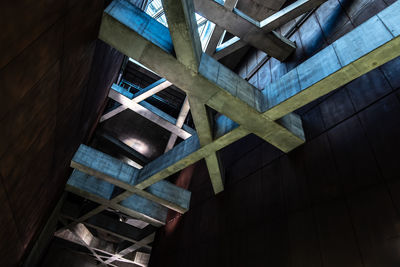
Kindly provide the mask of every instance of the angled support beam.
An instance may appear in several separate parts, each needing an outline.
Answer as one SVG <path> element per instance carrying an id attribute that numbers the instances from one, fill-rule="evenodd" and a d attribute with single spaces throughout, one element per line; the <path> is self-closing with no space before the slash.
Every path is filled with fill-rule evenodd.
<path id="1" fill-rule="evenodd" d="M 127 259 L 122 258 L 117 252 L 114 247 L 114 244 L 102 240 L 92 235 L 90 231 L 82 223 L 78 223 L 65 230 L 57 232 L 55 235 L 57 237 L 76 244 L 81 245 L 87 248 L 93 255 L 100 262 L 105 265 L 112 266 L 116 265 L 110 265 L 111 262 L 106 262 L 112 258 L 116 260 L 122 260 L 129 263 L 134 263 L 134 261 Z M 104 256 L 100 256 L 96 253 L 99 252 L 108 255 L 109 259 L 107 261 L 103 260 Z"/>
<path id="2" fill-rule="evenodd" d="M 400 56 L 400 0 L 393 4 L 352 31 L 339 39 L 285 75 L 279 80 L 266 86 L 263 92 L 265 101 L 264 106 L 264 116 L 273 119 L 278 119 L 293 111 L 330 92 L 340 87 L 395 58 Z"/>
<path id="3" fill-rule="evenodd" d="M 140 244 L 139 244 L 135 244 L 121 251 L 120 251 L 114 256 L 108 259 L 108 260 L 104 262 L 107 264 L 113 263 L 112 262 L 124 257 L 124 256 L 141 248 L 142 246 L 141 244 L 146 245 L 147 245 L 153 242 L 155 237 L 155 233 L 153 233 L 139 241 Z M 134 262 L 136 265 L 135 261 Z"/>
<path id="4" fill-rule="evenodd" d="M 271 32 L 276 29 L 290 21 L 307 12 L 317 7 L 327 0 L 299 0 L 277 12 L 259 23 L 260 28 L 266 32 Z M 214 58 L 218 60 L 242 48 L 248 44 L 243 39 L 236 38 L 232 38 L 233 40 L 224 45 L 219 49 L 217 48 Z"/>
<path id="5" fill-rule="evenodd" d="M 105 181 L 92 176 L 90 176 L 77 170 L 74 170 L 69 179 L 66 186 L 66 191 L 70 192 L 88 199 L 106 207 L 110 207 L 120 211 L 128 215 L 139 219 L 149 223 L 155 226 L 160 226 L 165 224 L 167 213 L 167 209 L 164 207 L 156 203 L 137 195 L 132 195 L 132 193 L 123 194 L 113 199 L 111 199 L 114 188 L 114 185 Z"/>
<path id="6" fill-rule="evenodd" d="M 136 103 L 139 103 L 144 100 L 167 88 L 171 86 L 172 84 L 168 81 L 164 79 L 161 79 L 152 84 L 135 94 L 134 95 L 132 100 Z"/>
<path id="7" fill-rule="evenodd" d="M 219 111 L 245 127 L 249 131 L 258 135 L 282 150 L 287 152 L 304 143 L 302 139 L 278 124 L 268 119 L 262 117 L 257 109 L 259 91 L 237 75 L 214 60 L 212 66 L 200 65 L 199 72 L 202 74 L 197 74 L 191 71 L 177 60 L 166 48 L 174 46 L 171 44 L 159 44 L 153 40 L 158 40 L 158 36 L 164 26 L 160 24 L 152 24 L 152 18 L 146 14 L 134 11 L 135 16 L 139 16 L 141 20 L 149 20 L 148 24 L 155 26 L 148 28 L 146 34 L 142 35 L 142 29 L 130 19 L 130 15 L 124 16 L 119 10 L 123 9 L 123 13 L 131 14 L 129 10 L 136 10 L 134 6 L 129 6 L 116 0 L 111 7 L 107 8 L 103 18 L 99 36 L 102 40 L 117 48 L 122 52 L 139 61 L 163 76 L 188 93 L 195 96 L 200 101 Z M 207 55 L 203 54 L 201 60 L 208 61 Z M 130 46 L 135 41 L 135 47 Z M 153 36 L 147 39 L 146 35 Z"/>
<path id="8" fill-rule="evenodd" d="M 292 42 L 275 32 L 270 32 L 266 31 L 260 27 L 258 22 L 252 20 L 246 16 L 245 16 L 239 11 L 233 8 L 233 12 L 213 0 L 194 0 L 196 11 L 204 17 L 238 37 L 245 42 L 279 60 L 284 61 L 296 48 L 293 42 Z"/>
<path id="9" fill-rule="evenodd" d="M 139 179 L 140 183 L 136 187 L 142 190 L 154 184 L 187 167 L 211 154 L 249 134 L 247 130 L 240 126 L 231 131 L 224 133 L 211 143 L 201 148 L 197 136 L 194 136 L 184 141 L 169 151 L 145 166 L 140 172 Z M 131 196 L 131 192 L 127 191 L 108 201 L 100 200 L 96 198 L 92 198 L 92 195 L 87 196 L 87 194 L 73 188 L 72 189 L 67 185 L 66 190 L 82 196 L 101 204 L 99 207 L 81 216 L 81 217 L 76 220 L 82 222 L 106 209 L 107 207 L 111 207 L 115 209 L 120 210 L 128 215 L 137 218 L 133 213 L 133 215 L 129 214 L 129 209 L 127 210 L 121 209 L 121 205 L 116 205 L 125 199 Z"/>
<path id="10" fill-rule="evenodd" d="M 272 15 L 264 20 L 260 22 L 260 26 L 263 30 L 268 31 L 272 31 L 305 13 L 317 7 L 328 0 L 298 0 Z"/>
<path id="11" fill-rule="evenodd" d="M 198 101 L 195 97 L 191 97 L 192 115 L 199 135 L 200 143 L 203 146 L 210 144 L 213 140 L 213 133 L 205 105 Z M 205 157 L 206 164 L 208 169 L 213 188 L 215 194 L 222 192 L 224 188 L 223 183 L 223 177 L 221 169 L 221 165 L 216 151 Z"/>
<path id="12" fill-rule="evenodd" d="M 152 233 L 156 230 L 153 226 L 149 225 L 142 229 L 137 228 L 129 224 L 113 219 L 106 215 L 102 214 L 97 214 L 82 223 L 89 227 L 100 230 L 104 232 L 122 239 L 133 243 L 137 243 L 141 245 L 145 248 L 151 250 L 151 246 L 139 242 L 141 240 Z M 75 221 L 76 223 L 80 222 L 74 217 L 67 213 L 64 213 L 60 215 L 64 218 Z"/>
<path id="13" fill-rule="evenodd" d="M 139 103 L 172 85 L 169 81 L 166 81 L 165 79 L 161 79 L 152 84 L 135 94 L 132 94 L 132 98 L 131 100 L 136 103 Z M 105 114 L 100 118 L 100 122 L 102 122 L 114 116 L 127 109 L 129 107 L 122 105 Z"/>
<path id="14" fill-rule="evenodd" d="M 183 0 L 179 1 L 171 0 L 163 0 L 163 6 L 172 40 L 176 55 L 178 61 L 191 70 L 197 73 L 202 52 L 201 47 L 200 38 L 198 34 L 198 26 L 194 14 L 194 8 L 193 1 L 189 0 Z"/>
<path id="15" fill-rule="evenodd" d="M 216 51 L 216 49 L 218 45 L 225 30 L 221 27 L 217 25 L 216 24 L 212 32 L 208 43 L 206 49 L 205 53 L 212 56 Z M 236 5 L 238 0 L 225 0 L 224 5 L 225 8 L 231 11 L 235 8 Z"/>
<path id="16" fill-rule="evenodd" d="M 139 182 L 139 174 L 141 171 L 110 156 L 87 146 L 81 145 L 71 161 L 71 167 L 87 174 L 104 180 L 107 186 L 110 184 L 115 185 L 132 193 L 160 204 L 166 207 L 174 210 L 178 212 L 183 213 L 187 211 L 189 207 L 191 194 L 189 191 L 174 185 L 172 183 L 165 181 L 161 181 L 149 187 L 144 191 L 136 188 L 136 186 Z"/>
<path id="17" fill-rule="evenodd" d="M 118 86 L 114 84 L 112 88 L 109 93 L 109 97 L 114 100 L 127 107 L 140 115 L 162 127 L 167 130 L 177 135 L 183 139 L 190 138 L 191 134 L 180 128 L 166 119 L 149 110 L 146 106 L 151 106 L 153 110 L 156 108 L 147 103 L 139 104 L 136 103 L 128 97 L 124 95 L 125 89 Z"/>
<path id="18" fill-rule="evenodd" d="M 185 120 L 189 112 L 190 108 L 189 102 L 188 100 L 188 96 L 186 96 L 180 111 L 175 125 L 180 128 L 183 127 L 184 123 Z M 164 153 L 172 149 L 178 137 L 176 134 L 171 133 L 171 135 L 169 139 L 165 150 Z"/>
<path id="19" fill-rule="evenodd" d="M 169 23 L 169 28 L 174 46 L 176 49 L 176 56 L 181 63 L 192 70 L 198 73 L 201 54 L 201 46 L 196 23 L 193 5 L 193 1 L 189 0 L 178 1 L 174 0 L 163 0 L 164 8 L 167 20 Z M 190 105 L 192 108 L 192 115 L 198 134 L 201 147 L 210 144 L 213 140 L 211 126 L 205 105 L 196 99 L 196 97 L 189 94 L 190 100 Z M 216 151 L 205 158 L 215 195 L 223 190 L 223 185 L 222 176 L 220 168 L 220 163 L 216 155 Z M 183 26 L 187 24 L 187 28 Z"/>
<path id="20" fill-rule="evenodd" d="M 112 256 L 115 252 L 112 245 L 100 240 L 93 236 L 87 228 L 83 224 L 79 223 L 73 226 L 68 229 L 63 230 L 56 233 L 55 236 L 73 243 L 86 247 L 100 263 L 105 264 L 104 260 L 95 252 L 99 251 L 105 254 Z"/>

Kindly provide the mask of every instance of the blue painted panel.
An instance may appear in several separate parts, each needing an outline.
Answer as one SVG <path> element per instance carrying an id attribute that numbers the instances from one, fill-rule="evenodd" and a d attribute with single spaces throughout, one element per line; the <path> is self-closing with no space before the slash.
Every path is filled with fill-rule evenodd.
<path id="1" fill-rule="evenodd" d="M 394 3 L 389 7 L 384 10 L 378 14 L 378 16 L 383 22 L 393 35 L 394 36 L 396 37 L 400 35 L 400 1 L 397 1 Z"/>
<path id="2" fill-rule="evenodd" d="M 200 143 L 197 135 L 193 135 L 193 136 L 187 139 L 176 146 L 171 150 L 157 158 L 145 166 L 140 171 L 139 177 L 139 181 L 143 181 L 162 170 L 184 158 L 190 154 L 194 152 L 200 148 Z"/>
<path id="3" fill-rule="evenodd" d="M 266 85 L 265 89 L 262 92 L 266 100 L 267 105 L 263 111 L 263 112 L 283 102 L 301 91 L 301 89 L 298 77 L 297 69 L 293 69 L 293 70 L 284 75 L 281 79 Z"/>
<path id="4" fill-rule="evenodd" d="M 111 88 L 113 90 L 121 94 L 130 99 L 133 99 L 134 98 L 134 94 L 130 92 L 126 89 L 122 87 L 117 85 L 118 84 L 113 84 Z"/>
<path id="5" fill-rule="evenodd" d="M 332 44 L 342 65 L 345 66 L 353 62 L 359 58 L 365 55 L 391 40 L 393 37 L 382 22 L 376 15 L 361 25 Z"/>
<path id="6" fill-rule="evenodd" d="M 69 185 L 85 191 L 88 192 L 105 199 L 110 200 L 114 189 L 114 185 L 109 183 L 105 181 L 86 174 L 77 170 L 74 170 L 69 179 L 67 183 Z"/>
<path id="7" fill-rule="evenodd" d="M 162 222 L 165 222 L 166 220 L 168 209 L 164 207 L 159 204 L 142 197 L 137 195 L 133 195 L 129 197 L 120 202 L 120 205 L 148 216 Z"/>
<path id="8" fill-rule="evenodd" d="M 301 90 L 303 90 L 318 82 L 328 76 L 332 74 L 341 68 L 339 61 L 332 46 L 328 46 L 317 54 L 298 66 L 297 69 L 301 87 Z"/>
<path id="9" fill-rule="evenodd" d="M 88 167 L 99 172 L 107 175 L 113 178 L 124 182 L 132 185 L 136 184 L 139 170 L 108 155 L 89 147 L 84 145 L 80 145 L 72 160 L 73 161 L 80 164 Z"/>
<path id="10" fill-rule="evenodd" d="M 146 191 L 152 194 L 168 201 L 186 209 L 189 209 L 191 193 L 190 191 L 186 190 L 168 182 L 169 181 L 162 180 L 146 188 Z"/>
<path id="11" fill-rule="evenodd" d="M 172 40 L 168 28 L 163 25 L 144 12 L 140 9 L 129 3 L 123 0 L 115 0 L 104 12 L 139 34 L 144 38 L 149 41 L 158 46 L 168 53 L 173 54 L 174 50 Z"/>

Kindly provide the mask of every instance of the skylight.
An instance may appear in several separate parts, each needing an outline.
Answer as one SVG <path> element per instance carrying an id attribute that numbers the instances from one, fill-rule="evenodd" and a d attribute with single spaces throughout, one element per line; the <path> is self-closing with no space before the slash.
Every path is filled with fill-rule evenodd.
<path id="1" fill-rule="evenodd" d="M 203 17 L 197 14 L 196 15 L 196 19 L 197 21 L 199 34 L 202 46 L 203 51 L 205 51 L 212 33 L 215 26 L 215 24 L 207 20 Z M 166 17 L 164 13 L 162 5 L 161 0 L 150 0 L 145 10 L 145 12 L 167 27 L 168 27 Z"/>

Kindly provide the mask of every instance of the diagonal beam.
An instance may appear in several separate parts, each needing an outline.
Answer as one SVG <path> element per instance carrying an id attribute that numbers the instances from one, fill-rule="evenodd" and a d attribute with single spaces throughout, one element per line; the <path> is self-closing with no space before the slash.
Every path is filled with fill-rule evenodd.
<path id="1" fill-rule="evenodd" d="M 164 79 L 160 79 L 142 90 L 135 94 L 132 94 L 132 101 L 136 103 L 140 103 L 142 101 L 171 86 L 172 84 Z M 105 114 L 100 118 L 100 122 L 102 122 L 114 116 L 127 109 L 129 107 L 122 105 Z"/>
<path id="2" fill-rule="evenodd" d="M 198 101 L 195 97 L 191 97 L 192 115 L 195 124 L 198 131 L 200 142 L 202 146 L 212 143 L 213 137 L 211 126 L 205 105 Z M 216 154 L 218 152 L 214 152 L 205 157 L 206 164 L 208 169 L 214 192 L 216 194 L 222 191 L 224 187 L 223 182 L 221 171 L 221 165 L 219 160 Z"/>
<path id="3" fill-rule="evenodd" d="M 197 138 L 192 137 L 184 141 L 170 151 L 164 154 L 144 167 L 141 171 L 139 176 L 140 182 L 136 187 L 142 190 L 152 185 L 189 166 L 207 156 L 238 140 L 249 134 L 249 132 L 242 127 L 239 126 L 233 130 L 224 133 L 211 143 L 201 148 Z M 110 207 L 114 209 L 119 210 L 133 217 L 138 218 L 134 214 L 130 214 L 130 209 L 126 210 L 120 205 L 116 205 L 133 194 L 127 191 L 110 200 L 106 201 L 102 199 L 95 198 L 91 195 L 76 189 L 77 188 L 71 188 L 67 185 L 66 190 L 82 196 L 100 204 L 100 206 L 85 214 L 76 220 L 80 222 L 84 221 Z"/>
<path id="4" fill-rule="evenodd" d="M 112 256 L 115 252 L 112 245 L 93 236 L 90 232 L 83 224 L 79 223 L 69 228 L 59 232 L 55 233 L 55 236 L 73 243 L 86 247 L 100 263 L 106 263 L 99 256 L 96 252 L 96 250 L 108 255 Z"/>
<path id="5" fill-rule="evenodd" d="M 160 205 L 147 199 L 128 192 L 112 199 L 112 194 L 114 189 L 114 185 L 92 176 L 90 176 L 77 170 L 74 170 L 69 179 L 66 186 L 66 191 L 73 193 L 100 204 L 106 207 L 110 207 L 114 209 L 119 210 L 124 213 L 135 218 L 142 220 L 156 226 L 160 226 L 165 224 L 167 213 L 167 209 Z"/>
<path id="6" fill-rule="evenodd" d="M 201 53 L 202 53 L 200 39 L 198 33 L 198 29 L 197 22 L 194 15 L 194 8 L 193 1 L 189 0 L 182 0 L 178 1 L 174 0 L 163 0 L 163 6 L 172 40 L 175 50 L 176 56 L 179 62 L 193 71 L 197 72 L 200 61 Z"/>
<path id="7" fill-rule="evenodd" d="M 112 88 L 109 93 L 109 97 L 114 100 L 138 114 L 153 122 L 167 130 L 177 135 L 183 139 L 190 138 L 191 134 L 180 128 L 166 119 L 147 109 L 145 105 L 149 106 L 150 104 L 143 103 L 142 105 L 136 103 L 128 97 L 123 94 L 125 92 L 124 88 L 119 87 L 114 84 Z M 151 108 L 156 109 L 155 106 Z"/>
<path id="8" fill-rule="evenodd" d="M 131 246 L 120 251 L 115 255 L 104 262 L 107 264 L 113 263 L 111 262 L 118 260 L 119 258 L 123 258 L 124 259 L 123 257 L 128 254 L 141 248 L 143 243 L 143 245 L 147 245 L 153 242 L 155 237 L 155 233 L 153 233 L 139 241 L 140 244 L 134 244 Z"/>
<path id="9" fill-rule="evenodd" d="M 292 20 L 305 13 L 317 7 L 327 0 L 298 0 L 290 5 L 275 13 L 259 23 L 259 27 L 266 32 L 271 32 L 276 29 Z M 246 46 L 247 42 L 236 37 L 235 39 L 228 43 L 228 44 L 217 50 L 214 56 L 216 59 L 220 59 Z"/>
<path id="10" fill-rule="evenodd" d="M 264 93 L 265 102 L 263 110 L 264 116 L 274 119 L 280 118 L 306 104 L 342 86 L 393 59 L 400 56 L 400 0 L 393 4 L 352 31 L 339 39 L 285 75 L 279 80 L 266 86 Z"/>
<path id="11" fill-rule="evenodd" d="M 228 69 L 224 67 L 215 60 L 211 60 L 213 66 L 200 65 L 199 71 L 203 74 L 197 74 L 191 71 L 174 58 L 175 57 L 153 41 L 159 34 L 163 25 L 159 24 L 147 30 L 152 32 L 152 38 L 146 39 L 146 35 L 141 35 L 137 24 L 132 24 L 136 20 L 130 20 L 128 16 L 122 16 L 118 10 L 122 8 L 129 14 L 129 9 L 135 9 L 135 6 L 118 5 L 119 1 L 116 0 L 112 9 L 106 8 L 99 34 L 100 39 L 119 49 L 119 50 L 159 73 L 189 94 L 194 95 L 203 103 L 224 114 L 245 127 L 249 131 L 255 133 L 286 153 L 305 142 L 285 128 L 265 117 L 260 116 L 260 112 L 250 105 L 259 105 L 254 99 L 260 92 L 253 86 Z M 148 14 L 133 12 L 143 20 L 153 20 Z M 207 61 L 209 57 L 203 53 L 201 61 Z M 234 89 L 235 95 L 228 91 Z M 208 77 L 204 77 L 204 73 L 209 73 Z M 250 100 L 247 104 L 241 100 Z M 135 41 L 135 47 L 130 46 Z"/>
<path id="12" fill-rule="evenodd" d="M 172 183 L 165 181 L 161 181 L 149 187 L 145 191 L 137 189 L 136 186 L 139 182 L 139 174 L 141 171 L 121 161 L 101 152 L 87 146 L 81 145 L 75 154 L 71 162 L 71 167 L 76 169 L 89 175 L 94 176 L 103 180 L 102 186 L 109 186 L 109 183 L 117 186 L 141 197 L 153 201 L 178 212 L 183 213 L 187 211 L 189 207 L 191 194 L 189 191 L 174 185 Z M 95 178 L 93 182 L 94 183 L 100 184 Z M 105 192 L 106 196 L 109 196 L 109 191 Z"/>
<path id="13" fill-rule="evenodd" d="M 163 0 L 164 8 L 168 22 L 172 21 L 173 23 L 169 23 L 169 27 L 177 58 L 182 64 L 196 72 L 199 71 L 200 58 L 201 50 L 200 39 L 198 34 L 197 25 L 193 24 L 196 20 L 193 5 L 193 1 L 189 0 L 175 1 L 177 0 Z M 205 105 L 196 99 L 196 97 L 189 94 L 190 105 L 192 108 L 192 115 L 198 134 L 201 147 L 202 146 L 209 144 L 213 141 L 211 126 Z M 220 164 L 215 152 L 205 158 L 210 177 L 214 191 L 216 194 L 223 191 L 223 185 Z M 183 27 L 182 25 L 188 25 L 187 27 Z M 190 53 L 187 51 L 193 51 Z"/>
<path id="14" fill-rule="evenodd" d="M 293 42 L 292 42 L 275 32 L 269 32 L 259 27 L 259 23 L 243 15 L 239 10 L 233 9 L 233 12 L 213 0 L 194 0 L 196 11 L 201 15 L 249 44 L 258 49 L 283 62 L 296 48 Z"/>
<path id="15" fill-rule="evenodd" d="M 189 102 L 188 100 L 188 96 L 186 96 L 180 111 L 175 125 L 180 128 L 182 127 L 187 116 L 189 112 L 190 108 Z M 169 139 L 165 150 L 164 153 L 167 152 L 172 149 L 175 144 L 176 141 L 178 136 L 175 134 L 171 133 L 170 137 Z"/>
<path id="16" fill-rule="evenodd" d="M 209 55 L 213 55 L 215 52 L 218 45 L 225 30 L 221 27 L 217 25 L 216 24 L 212 32 L 208 43 L 206 49 L 205 53 L 207 53 Z M 239 0 L 225 0 L 224 5 L 225 8 L 231 11 L 233 10 L 233 9 L 236 5 L 238 1 Z"/>
<path id="17" fill-rule="evenodd" d="M 162 78 L 162 79 L 159 80 L 140 91 L 135 94 L 132 100 L 137 103 L 138 103 L 148 98 L 165 89 L 171 86 L 172 84 L 168 81 Z"/>
<path id="18" fill-rule="evenodd" d="M 263 30 L 268 31 L 272 31 L 305 13 L 317 7 L 328 0 L 298 0 L 260 22 L 260 26 Z"/>

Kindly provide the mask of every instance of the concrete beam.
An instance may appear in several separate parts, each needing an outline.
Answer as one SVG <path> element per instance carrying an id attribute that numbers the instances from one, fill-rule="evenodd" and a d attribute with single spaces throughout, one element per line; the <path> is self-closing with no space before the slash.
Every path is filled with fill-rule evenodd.
<path id="1" fill-rule="evenodd" d="M 262 118 L 257 110 L 242 101 L 241 98 L 252 101 L 251 98 L 260 92 L 246 81 L 242 79 L 237 75 L 224 67 L 216 61 L 208 60 L 213 62 L 213 66 L 200 65 L 199 72 L 203 74 L 208 73 L 206 77 L 191 72 L 183 65 L 175 59 L 173 55 L 167 53 L 133 30 L 121 24 L 126 18 L 113 17 L 111 13 L 110 15 L 106 15 L 103 19 L 99 37 L 106 42 L 118 48 L 121 52 L 125 53 L 153 69 L 158 73 L 188 93 L 190 97 L 195 96 L 200 102 L 205 103 L 211 107 L 229 117 L 238 123 L 246 127 L 246 129 L 258 135 L 285 152 L 287 152 L 304 143 L 303 140 L 278 124 L 266 118 Z M 234 90 L 234 82 L 239 82 L 240 84 L 238 92 L 236 96 L 232 95 L 227 88 Z M 208 56 L 203 53 L 201 61 L 206 61 Z M 136 48 L 138 46 L 145 48 L 139 52 Z M 135 49 L 132 49 L 131 43 L 135 41 Z M 233 82 L 229 80 L 232 76 L 235 81 Z M 258 101 L 253 101 L 255 105 L 259 104 Z M 231 83 L 231 85 L 223 85 L 223 83 Z M 214 71 L 220 70 L 218 74 Z M 119 28 L 118 32 L 115 28 Z"/>
<path id="2" fill-rule="evenodd" d="M 198 73 L 201 54 L 201 47 L 195 15 L 192 0 L 184 0 L 180 1 L 172 0 L 164 0 L 164 9 L 166 12 L 167 20 L 175 23 L 169 24 L 168 23 L 174 45 L 176 49 L 176 56 L 181 63 L 192 70 Z M 190 99 L 191 112 L 198 134 L 201 147 L 208 144 L 213 141 L 209 118 L 205 105 L 197 100 L 194 96 L 189 95 Z M 222 177 L 220 169 L 220 164 L 214 151 L 211 155 L 206 157 L 206 161 L 212 184 L 216 194 L 223 191 L 223 186 Z"/>
<path id="3" fill-rule="evenodd" d="M 58 231 L 55 235 L 57 237 L 76 244 L 86 247 L 93 255 L 99 262 L 104 264 L 104 260 L 95 252 L 97 251 L 111 256 L 115 254 L 115 250 L 112 244 L 94 237 L 86 227 L 83 224 L 79 223 L 72 226 L 68 229 L 62 231 Z"/>
<path id="4" fill-rule="evenodd" d="M 155 82 L 142 90 L 133 95 L 133 99 L 132 99 L 135 103 L 139 103 L 144 100 L 167 88 L 171 86 L 173 84 L 168 81 L 164 79 L 160 79 L 160 80 Z"/>
<path id="5" fill-rule="evenodd" d="M 254 94 L 259 94 L 259 91 L 237 75 L 229 70 L 221 67 L 219 63 L 214 60 L 214 65 L 209 68 L 200 66 L 199 72 L 208 74 L 207 78 L 189 71 L 186 67 L 176 60 L 172 54 L 167 53 L 157 46 L 153 44 L 131 28 L 127 27 L 128 24 L 121 24 L 126 20 L 106 11 L 102 21 L 99 37 L 104 41 L 119 49 L 120 51 L 141 62 L 157 72 L 188 93 L 190 97 L 195 96 L 200 102 L 205 103 L 214 109 L 224 114 L 245 127 L 248 131 L 253 132 L 263 138 L 283 151 L 287 152 L 304 143 L 303 140 L 278 124 L 266 118 L 262 118 L 257 110 L 242 101 L 241 98 L 252 101 L 249 96 L 254 98 Z M 223 88 L 219 86 L 223 83 L 232 83 L 240 81 L 240 87 L 245 88 L 239 90 L 236 96 L 232 95 L 226 88 L 233 88 L 237 85 L 228 85 Z M 223 72 L 216 74 L 215 72 L 218 68 Z M 132 41 L 136 44 L 134 50 L 131 45 Z M 201 61 L 208 56 L 203 53 Z M 138 51 L 137 46 L 145 48 Z M 234 82 L 229 80 L 230 76 L 234 78 Z M 249 90 L 253 90 L 248 96 L 246 95 Z M 253 102 L 258 105 L 258 100 Z"/>
<path id="6" fill-rule="evenodd" d="M 192 116 L 197 129 L 201 146 L 205 146 L 213 142 L 213 133 L 211 127 L 210 117 L 206 109 L 205 105 L 198 101 L 194 96 L 190 98 L 192 109 Z M 214 152 L 205 157 L 206 162 L 215 195 L 224 189 L 219 159 L 216 154 L 218 152 Z"/>
<path id="7" fill-rule="evenodd" d="M 271 32 L 276 29 L 292 20 L 305 13 L 315 8 L 327 0 L 299 0 L 277 12 L 260 22 L 259 21 L 259 26 L 266 32 Z M 234 40 L 227 41 L 225 45 L 221 46 L 216 52 L 214 58 L 218 60 L 246 46 L 248 43 L 238 38 L 231 38 Z"/>
<path id="8" fill-rule="evenodd" d="M 217 48 L 214 55 L 212 56 L 217 60 L 219 60 L 225 57 L 242 48 L 246 46 L 247 44 L 246 42 L 237 37 L 234 37 L 227 41 Z"/>
<path id="9" fill-rule="evenodd" d="M 272 31 L 305 13 L 317 7 L 328 0 L 297 0 L 297 1 L 277 12 L 260 22 L 260 26 L 263 30 L 268 31 Z"/>
<path id="10" fill-rule="evenodd" d="M 285 75 L 279 80 L 268 85 L 263 92 L 264 96 L 264 102 L 263 106 L 264 116 L 274 120 L 281 118 L 287 114 L 336 89 L 395 58 L 400 56 L 400 0 L 393 4 L 352 31 L 339 39 Z"/>
<path id="11" fill-rule="evenodd" d="M 191 134 L 173 124 L 164 118 L 152 112 L 144 106 L 136 103 L 128 97 L 123 94 L 127 92 L 125 89 L 118 86 L 114 84 L 112 87 L 112 90 L 110 90 L 109 95 L 110 98 L 127 107 L 131 110 L 140 115 L 162 127 L 167 130 L 175 134 L 184 139 L 190 138 Z M 155 107 L 152 108 L 155 109 Z"/>
<path id="12" fill-rule="evenodd" d="M 180 111 L 175 125 L 180 128 L 184 125 L 184 121 L 185 121 L 190 109 L 189 100 L 188 101 L 188 96 L 186 96 L 183 104 Z M 178 136 L 177 135 L 172 133 L 169 139 L 165 150 L 164 153 L 167 152 L 173 148 L 177 139 Z"/>
<path id="13" fill-rule="evenodd" d="M 279 60 L 284 61 L 296 48 L 293 42 L 292 42 L 275 32 L 267 32 L 259 27 L 259 23 L 246 16 L 236 9 L 233 10 L 233 12 L 213 0 L 194 0 L 196 11 L 204 17 L 238 37 L 245 42 Z"/>
<path id="14" fill-rule="evenodd" d="M 137 195 L 132 195 L 132 193 L 124 194 L 111 200 L 114 185 L 105 181 L 92 176 L 90 176 L 77 170 L 74 170 L 69 179 L 66 186 L 66 191 L 73 193 L 100 204 L 120 211 L 128 215 L 152 224 L 156 226 L 160 226 L 165 224 L 167 213 L 167 209 L 159 204 L 144 198 Z"/>
<path id="15" fill-rule="evenodd" d="M 93 228 L 103 231 L 112 235 L 133 243 L 136 243 L 148 249 L 152 248 L 147 244 L 142 243 L 139 241 L 151 234 L 145 229 L 140 229 L 123 222 L 117 221 L 112 219 L 105 215 L 101 214 L 97 214 L 87 220 L 84 224 Z"/>
<path id="16" fill-rule="evenodd" d="M 163 6 L 166 17 L 167 18 L 168 26 L 172 39 L 178 61 L 193 71 L 197 72 L 202 52 L 197 23 L 195 16 L 193 2 L 192 0 L 182 0 L 178 1 L 174 0 L 163 0 Z"/>
<path id="17" fill-rule="evenodd" d="M 109 264 L 123 257 L 128 254 L 141 248 L 143 246 L 136 244 L 133 245 L 123 250 L 118 252 L 118 254 L 110 258 L 104 263 Z M 139 241 L 140 244 L 148 245 L 149 244 L 153 242 L 155 237 L 155 233 L 153 233 Z M 137 264 L 134 260 L 133 262 L 136 264 Z"/>
<path id="18" fill-rule="evenodd" d="M 187 211 L 189 207 L 191 193 L 187 190 L 176 186 L 166 181 L 161 181 L 149 187 L 144 191 L 137 188 L 136 186 L 140 180 L 140 176 L 142 172 L 147 172 L 148 167 L 146 167 L 152 163 L 147 164 L 141 171 L 121 161 L 101 152 L 87 146 L 81 145 L 75 154 L 71 162 L 71 167 L 87 174 L 105 180 L 101 185 L 104 186 L 115 185 L 132 193 L 160 204 L 166 207 L 174 210 L 178 212 L 183 213 Z M 101 196 L 109 196 L 110 192 L 101 192 Z M 91 188 L 85 189 L 90 192 Z"/>
<path id="19" fill-rule="evenodd" d="M 206 49 L 205 53 L 211 56 L 216 52 L 216 49 L 218 45 L 225 30 L 221 27 L 217 25 L 216 24 L 212 32 L 208 43 Z M 232 11 L 235 7 L 238 1 L 239 0 L 226 0 L 224 3 L 224 7 L 229 10 Z"/>
<path id="20" fill-rule="evenodd" d="M 273 10 L 278 11 L 283 5 L 286 1 L 287 0 L 250 0 L 252 1 L 248 4 L 258 5 L 262 6 L 271 10 Z"/>
<path id="21" fill-rule="evenodd" d="M 191 138 L 181 143 L 172 150 L 160 157 L 158 160 L 149 165 L 147 173 L 141 172 L 141 182 L 136 187 L 144 189 L 155 183 L 156 183 L 185 168 L 226 146 L 240 139 L 249 134 L 247 130 L 240 126 L 218 138 L 211 143 L 199 149 L 200 145 L 199 142 Z M 104 202 L 102 200 L 94 199 L 92 200 L 98 203 L 101 202 L 99 207 L 81 216 L 77 221 L 84 221 L 106 209 L 108 206 L 124 212 L 122 205 L 115 205 L 133 194 L 127 191 L 108 201 Z M 81 192 L 75 188 L 69 189 L 67 184 L 67 191 L 74 189 L 78 196 Z M 167 162 L 161 165 L 157 162 L 164 162 L 162 157 L 167 157 Z M 179 148 L 177 151 L 175 149 L 180 146 L 186 146 L 186 149 Z M 165 156 L 169 153 L 174 153 L 171 157 Z M 194 146 L 193 151 L 189 151 L 189 147 Z M 129 215 L 129 208 L 125 213 Z M 152 170 L 151 166 L 157 170 L 153 171 Z M 85 193 L 80 195 L 85 197 Z M 197 150 L 195 148 L 197 142 Z M 184 152 L 183 154 L 179 152 Z"/>

